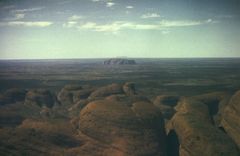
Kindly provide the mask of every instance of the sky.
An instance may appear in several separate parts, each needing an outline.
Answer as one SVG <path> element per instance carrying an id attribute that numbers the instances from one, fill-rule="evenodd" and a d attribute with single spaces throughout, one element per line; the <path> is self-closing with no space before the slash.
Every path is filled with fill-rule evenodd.
<path id="1" fill-rule="evenodd" d="M 240 0 L 0 0 L 0 59 L 41 59 L 74 58 L 100 58 L 123 57 L 146 58 L 211 57 L 240 57 Z"/>

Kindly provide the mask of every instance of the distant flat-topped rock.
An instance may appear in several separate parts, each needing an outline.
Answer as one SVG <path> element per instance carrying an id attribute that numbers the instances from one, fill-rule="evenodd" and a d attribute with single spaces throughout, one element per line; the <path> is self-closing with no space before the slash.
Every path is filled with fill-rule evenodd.
<path id="1" fill-rule="evenodd" d="M 104 64 L 107 65 L 135 65 L 136 64 L 135 60 L 125 59 L 119 58 L 115 58 L 113 59 L 109 59 L 104 61 Z"/>

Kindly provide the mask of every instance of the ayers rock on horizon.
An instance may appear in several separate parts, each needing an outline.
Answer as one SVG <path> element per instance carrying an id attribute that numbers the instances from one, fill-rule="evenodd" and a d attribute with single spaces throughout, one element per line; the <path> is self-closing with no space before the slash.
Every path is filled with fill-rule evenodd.
<path id="1" fill-rule="evenodd" d="M 135 65 L 136 64 L 135 60 L 122 58 L 114 58 L 106 60 L 102 63 L 105 65 Z"/>

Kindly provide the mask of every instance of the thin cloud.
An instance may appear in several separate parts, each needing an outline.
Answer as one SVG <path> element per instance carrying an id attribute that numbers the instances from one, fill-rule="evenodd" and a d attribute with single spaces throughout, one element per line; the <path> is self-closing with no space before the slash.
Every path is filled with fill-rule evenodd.
<path id="1" fill-rule="evenodd" d="M 116 4 L 113 2 L 107 2 L 106 5 L 106 7 L 112 7 Z"/>
<path id="2" fill-rule="evenodd" d="M 78 23 L 79 22 L 73 21 L 69 21 L 65 23 L 64 22 L 63 27 L 67 28 L 71 28 L 76 26 Z"/>
<path id="3" fill-rule="evenodd" d="M 24 18 L 25 16 L 25 14 L 15 14 L 15 18 L 18 20 Z"/>
<path id="4" fill-rule="evenodd" d="M 212 22 L 207 20 L 208 21 L 175 21 L 163 20 L 159 22 L 159 26 L 164 27 L 182 27 L 191 26 L 195 26 L 210 22 Z"/>
<path id="5" fill-rule="evenodd" d="M 19 20 L 24 18 L 25 16 L 25 14 L 23 13 L 19 13 L 15 14 L 13 15 L 15 16 L 6 18 L 3 20 L 12 21 Z"/>
<path id="6" fill-rule="evenodd" d="M 171 32 L 168 30 L 163 30 L 160 32 L 164 35 L 169 34 Z"/>
<path id="7" fill-rule="evenodd" d="M 196 26 L 210 23 L 214 23 L 214 21 L 210 19 L 202 21 L 187 21 L 177 20 L 179 21 L 161 20 L 161 21 L 150 24 L 139 23 L 124 21 L 117 21 L 107 24 L 98 24 L 94 22 L 88 22 L 84 24 L 76 26 L 77 29 L 82 30 L 90 30 L 100 32 L 117 32 L 125 29 L 136 30 L 165 30 L 176 27 L 185 27 Z"/>
<path id="8" fill-rule="evenodd" d="M 67 22 L 63 23 L 63 27 L 67 28 L 71 28 L 77 25 L 80 19 L 83 19 L 85 17 L 77 15 L 72 15 L 74 16 L 69 17 Z"/>
<path id="9" fill-rule="evenodd" d="M 62 1 L 58 3 L 59 5 L 63 5 L 73 2 L 70 0 L 64 0 L 66 1 Z"/>
<path id="10" fill-rule="evenodd" d="M 32 27 L 47 27 L 53 24 L 52 22 L 46 21 L 12 21 L 10 22 L 0 22 L 0 26 L 17 26 Z"/>
<path id="11" fill-rule="evenodd" d="M 115 5 L 117 4 L 112 1 L 114 0 L 91 0 L 92 2 L 96 2 L 105 3 L 105 6 L 109 8 L 111 8 Z"/>
<path id="12" fill-rule="evenodd" d="M 12 12 L 17 13 L 23 13 L 27 12 L 38 11 L 43 9 L 46 7 L 37 7 L 33 8 L 23 9 L 12 10 Z"/>
<path id="13" fill-rule="evenodd" d="M 162 17 L 158 14 L 156 13 L 148 13 L 143 15 L 140 17 L 145 19 L 149 18 L 155 18 Z"/>
<path id="14" fill-rule="evenodd" d="M 76 15 L 74 15 L 68 18 L 69 21 L 74 21 L 85 18 L 82 16 Z"/>
<path id="15" fill-rule="evenodd" d="M 127 9 L 133 9 L 135 7 L 131 6 L 126 6 Z"/>
<path id="16" fill-rule="evenodd" d="M 2 9 L 6 9 L 6 10 L 15 8 L 15 5 L 8 5 L 3 7 L 2 8 Z"/>
<path id="17" fill-rule="evenodd" d="M 225 19 L 230 19 L 234 18 L 234 15 L 219 15 L 215 17 L 218 17 L 216 18 Z"/>
<path id="18" fill-rule="evenodd" d="M 90 0 L 93 2 L 112 2 L 114 0 Z"/>

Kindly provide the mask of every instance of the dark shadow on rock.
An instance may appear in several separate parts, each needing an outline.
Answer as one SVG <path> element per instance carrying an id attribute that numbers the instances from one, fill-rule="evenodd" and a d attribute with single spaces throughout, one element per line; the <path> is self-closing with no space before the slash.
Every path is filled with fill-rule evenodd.
<path id="1" fill-rule="evenodd" d="M 21 124 L 24 119 L 23 117 L 17 114 L 7 113 L 3 113 L 5 114 L 0 114 L 0 128 L 3 127 L 15 127 Z"/>
<path id="2" fill-rule="evenodd" d="M 77 147 L 82 145 L 82 141 L 81 143 L 80 141 L 75 139 L 72 137 L 62 134 L 53 134 L 49 137 L 51 138 L 51 142 L 56 145 L 62 147 L 70 148 Z"/>
<path id="3" fill-rule="evenodd" d="M 222 127 L 218 127 L 222 132 L 226 133 L 225 129 Z"/>
<path id="4" fill-rule="evenodd" d="M 217 115 L 217 114 L 219 110 L 219 102 L 221 101 L 217 100 L 211 100 L 213 101 L 208 101 L 210 102 L 206 103 L 208 107 L 209 113 L 211 117 L 211 119 L 214 125 L 215 122 L 214 121 L 214 116 Z"/>
<path id="5" fill-rule="evenodd" d="M 178 138 L 176 132 L 173 130 L 172 130 L 168 133 L 167 138 L 167 156 L 179 156 L 179 146 L 180 146 Z"/>
<path id="6" fill-rule="evenodd" d="M 174 96 L 170 96 L 168 97 L 167 97 L 162 100 L 162 104 L 165 105 L 171 106 L 172 107 L 176 106 L 179 100 L 179 97 Z"/>
<path id="7" fill-rule="evenodd" d="M 218 113 L 218 109 L 219 101 L 218 100 L 215 100 L 211 101 L 205 104 L 209 105 L 208 106 L 210 115 L 213 116 L 217 114 Z"/>

